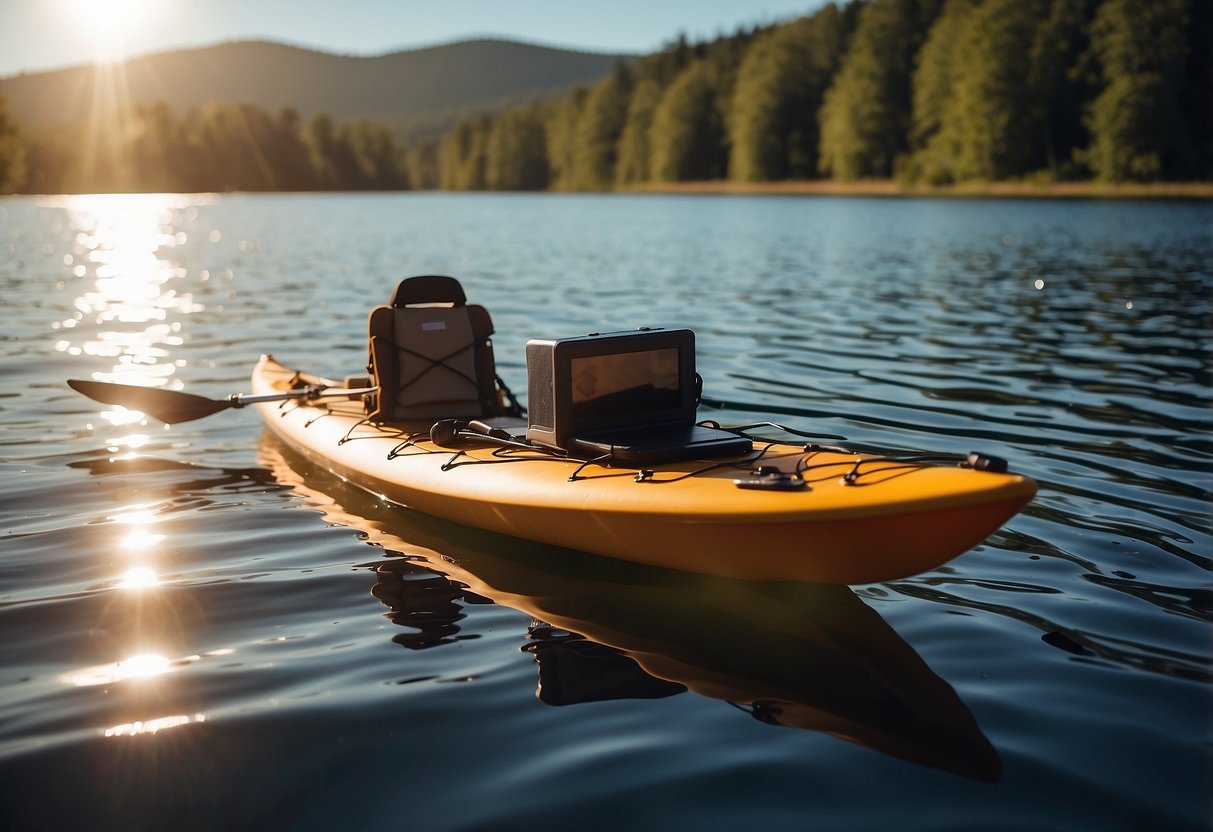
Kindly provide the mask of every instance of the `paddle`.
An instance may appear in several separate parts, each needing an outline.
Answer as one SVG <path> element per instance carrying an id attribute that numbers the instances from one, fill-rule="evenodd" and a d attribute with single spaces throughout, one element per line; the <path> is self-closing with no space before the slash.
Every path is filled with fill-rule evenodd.
<path id="1" fill-rule="evenodd" d="M 232 394 L 224 399 L 212 399 L 178 391 L 90 380 L 68 379 L 67 384 L 78 392 L 96 401 L 142 412 L 164 423 L 173 424 L 199 419 L 229 408 L 241 408 L 255 403 L 300 399 L 308 401 L 326 397 L 353 398 L 378 391 L 375 387 L 353 389 L 347 388 L 331 388 L 324 385 L 310 385 L 279 394 L 252 395 L 248 394 Z"/>

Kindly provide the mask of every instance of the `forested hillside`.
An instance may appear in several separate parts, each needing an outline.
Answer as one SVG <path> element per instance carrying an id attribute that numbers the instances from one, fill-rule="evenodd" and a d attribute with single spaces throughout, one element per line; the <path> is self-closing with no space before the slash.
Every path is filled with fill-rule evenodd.
<path id="1" fill-rule="evenodd" d="M 187 106 L 180 102 L 133 107 L 121 124 L 52 131 L 22 125 L 18 139 L 0 109 L 0 187 L 49 192 L 88 190 L 254 190 L 404 188 L 479 190 L 603 190 L 659 183 L 717 180 L 751 183 L 822 179 L 844 182 L 869 179 L 928 185 L 1025 180 L 1031 182 L 1213 180 L 1213 2 L 1196 0 L 854 0 L 846 5 L 829 4 L 803 19 L 695 44 L 680 38 L 658 53 L 622 63 L 591 86 L 506 109 L 473 108 L 451 128 L 423 141 L 381 119 L 304 115 L 294 106 L 273 111 L 249 102 Z"/>
<path id="2" fill-rule="evenodd" d="M 561 101 L 465 121 L 438 143 L 436 182 L 442 188 L 512 188 L 598 189 L 631 184 L 727 178 L 741 183 L 824 177 L 843 182 L 870 178 L 936 185 L 1027 178 L 1049 181 L 1093 178 L 1113 182 L 1211 178 L 1213 168 L 1213 2 L 1193 0 L 857 0 L 845 6 L 827 5 L 811 16 L 772 29 L 691 47 L 681 42 Z M 522 129 L 535 138 L 524 142 L 516 137 Z"/>

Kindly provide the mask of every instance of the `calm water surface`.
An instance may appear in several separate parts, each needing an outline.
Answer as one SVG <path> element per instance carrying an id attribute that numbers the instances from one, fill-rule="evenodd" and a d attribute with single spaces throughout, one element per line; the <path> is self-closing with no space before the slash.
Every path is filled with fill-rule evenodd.
<path id="1" fill-rule="evenodd" d="M 0 199 L 0 810 L 7 828 L 491 829 L 739 829 L 1203 829 L 1213 825 L 1210 483 L 1213 479 L 1213 207 L 1208 203 L 587 196 L 335 195 L 86 197 Z M 155 384 L 216 396 L 242 391 L 259 352 L 336 377 L 361 370 L 366 316 L 403 275 L 451 273 L 495 316 L 500 371 L 517 393 L 525 390 L 525 340 L 646 324 L 695 328 L 711 417 L 729 424 L 766 417 L 888 448 L 998 453 L 1041 484 L 1037 500 L 988 541 L 939 570 L 897 582 L 841 588 L 710 580 L 497 537 L 389 507 L 304 464 L 265 436 L 255 412 L 234 411 L 170 428 L 80 398 L 63 384 L 71 376 Z"/>

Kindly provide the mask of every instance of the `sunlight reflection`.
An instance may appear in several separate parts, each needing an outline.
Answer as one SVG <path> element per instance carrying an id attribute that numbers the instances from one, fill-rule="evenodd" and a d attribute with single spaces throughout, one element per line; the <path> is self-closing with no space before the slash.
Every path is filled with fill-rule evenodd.
<path id="1" fill-rule="evenodd" d="M 187 210 L 194 204 L 192 198 L 175 195 L 89 195 L 69 197 L 65 202 L 74 236 L 73 250 L 64 255 L 65 268 L 77 279 L 95 278 L 74 300 L 72 315 L 52 325 L 66 335 L 55 343 L 56 350 L 73 355 L 87 355 L 113 361 L 110 371 L 91 373 L 94 379 L 147 386 L 165 386 L 182 362 L 172 360 L 172 349 L 183 344 L 181 317 L 203 310 L 188 292 L 179 291 L 170 284 L 186 276 L 185 269 L 161 255 L 188 242 L 188 234 L 181 229 Z M 143 414 L 117 407 L 102 412 L 102 417 L 116 426 L 141 421 Z"/>
<path id="2" fill-rule="evenodd" d="M 140 529 L 132 531 L 123 537 L 120 542 L 121 547 L 125 549 L 145 549 L 150 547 L 163 540 L 165 536 L 160 534 L 152 534 Z"/>
<path id="3" fill-rule="evenodd" d="M 186 715 L 176 715 L 150 720 L 121 724 L 104 730 L 104 737 L 131 736 L 143 734 L 154 734 L 159 731 L 193 723 L 205 722 L 206 718 L 204 714 L 198 713 L 192 716 Z"/>
<path id="4" fill-rule="evenodd" d="M 79 687 L 93 686 L 111 684 L 131 679 L 151 679 L 169 672 L 173 663 L 167 658 L 157 654 L 147 653 L 136 655 L 114 663 L 90 667 L 82 670 L 65 673 L 60 677 L 63 682 Z"/>
<path id="5" fill-rule="evenodd" d="M 84 687 L 106 685 L 127 681 L 141 681 L 154 680 L 184 666 L 189 665 L 207 658 L 228 656 L 237 652 L 232 648 L 220 648 L 201 654 L 190 655 L 173 660 L 157 653 L 141 653 L 116 662 L 93 666 L 61 674 L 58 678 L 60 682 L 77 687 Z"/>
<path id="6" fill-rule="evenodd" d="M 110 451 L 116 451 L 123 447 L 134 450 L 143 447 L 151 438 L 146 434 L 131 434 L 131 435 L 109 440 L 109 443 L 113 446 Z"/>
<path id="7" fill-rule="evenodd" d="M 141 423 L 144 419 L 144 415 L 142 412 L 128 409 L 119 405 L 115 405 L 110 409 L 99 412 L 101 417 L 114 426 L 120 426 Z"/>
<path id="8" fill-rule="evenodd" d="M 116 514 L 108 515 L 106 519 L 116 523 L 121 523 L 146 525 L 156 521 L 154 510 L 144 504 L 134 504 Z"/>
<path id="9" fill-rule="evenodd" d="M 137 566 L 129 569 L 124 572 L 116 586 L 123 589 L 144 589 L 158 586 L 160 581 L 154 570 L 145 566 Z"/>

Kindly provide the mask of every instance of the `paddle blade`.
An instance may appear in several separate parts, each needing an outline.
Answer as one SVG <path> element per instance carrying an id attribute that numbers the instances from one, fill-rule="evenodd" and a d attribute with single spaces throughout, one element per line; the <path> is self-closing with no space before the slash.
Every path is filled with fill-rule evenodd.
<path id="1" fill-rule="evenodd" d="M 199 419 L 233 406 L 232 402 L 225 400 L 216 400 L 178 391 L 88 380 L 70 379 L 66 382 L 73 389 L 89 398 L 102 403 L 122 406 L 130 410 L 139 411 L 164 423 L 173 424 Z"/>

